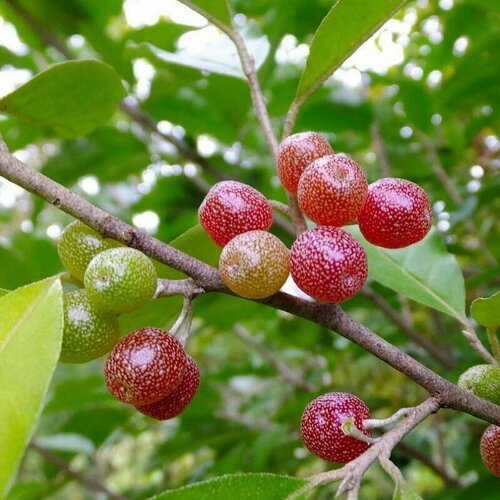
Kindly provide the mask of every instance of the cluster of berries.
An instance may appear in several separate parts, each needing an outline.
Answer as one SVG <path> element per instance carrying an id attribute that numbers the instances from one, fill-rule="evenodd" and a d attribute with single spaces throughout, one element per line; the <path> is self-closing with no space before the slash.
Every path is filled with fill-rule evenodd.
<path id="1" fill-rule="evenodd" d="M 420 241 L 431 230 L 432 214 L 428 197 L 420 186 L 404 179 L 385 178 L 369 185 L 360 166 L 345 155 L 335 154 L 326 140 L 314 131 L 291 135 L 280 144 L 278 162 L 278 173 L 282 183 L 289 193 L 296 196 L 301 210 L 318 227 L 304 232 L 297 238 L 289 252 L 280 240 L 268 232 L 273 220 L 271 204 L 263 195 L 250 186 L 234 181 L 224 181 L 217 184 L 210 190 L 199 209 L 199 221 L 215 243 L 224 247 L 220 258 L 219 267 L 223 281 L 237 295 L 249 298 L 264 298 L 277 292 L 285 282 L 289 272 L 299 288 L 312 297 L 320 301 L 335 303 L 341 302 L 357 294 L 367 278 L 367 258 L 363 247 L 347 232 L 339 228 L 344 225 L 357 222 L 363 235 L 370 243 L 387 248 L 401 248 Z"/>
<path id="2" fill-rule="evenodd" d="M 199 386 L 200 372 L 194 360 L 186 354 L 181 343 L 168 332 L 155 328 L 141 328 L 131 333 L 119 341 L 119 315 L 139 309 L 153 299 L 157 286 L 157 271 L 151 260 L 138 250 L 125 247 L 113 240 L 105 238 L 77 220 L 65 229 L 58 243 L 58 252 L 62 262 L 77 282 L 84 283 L 84 287 L 64 295 L 64 327 L 60 361 L 70 363 L 84 363 L 100 357 L 110 352 L 105 367 L 105 381 L 110 392 L 120 401 L 134 405 L 140 412 L 160 420 L 170 419 L 180 414 L 192 400 Z"/>

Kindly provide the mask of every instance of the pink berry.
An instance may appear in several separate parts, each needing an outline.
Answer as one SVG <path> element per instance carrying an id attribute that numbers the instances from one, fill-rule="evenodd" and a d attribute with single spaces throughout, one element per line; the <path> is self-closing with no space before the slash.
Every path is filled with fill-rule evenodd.
<path id="1" fill-rule="evenodd" d="M 370 444 L 347 435 L 342 431 L 341 426 L 345 421 L 352 418 L 356 427 L 366 436 L 371 437 L 371 431 L 363 428 L 363 421 L 370 418 L 370 412 L 364 402 L 352 394 L 339 392 L 325 394 L 313 400 L 304 411 L 301 424 L 301 437 L 304 444 L 313 454 L 327 461 L 342 464 L 348 463 L 356 458 L 369 448 Z"/>
<path id="2" fill-rule="evenodd" d="M 279 149 L 278 164 L 277 168 L 280 179 L 286 190 L 292 194 L 296 194 L 300 177 L 308 165 L 313 161 L 323 156 L 333 154 L 333 150 L 327 141 L 319 134 L 315 132 L 303 132 L 289 136 L 281 142 Z"/>
<path id="3" fill-rule="evenodd" d="M 500 426 L 490 425 L 485 430 L 481 438 L 480 445 L 480 452 L 485 466 L 495 475 L 500 477 Z"/>
<path id="4" fill-rule="evenodd" d="M 199 208 L 199 219 L 202 226 L 216 244 L 223 247 L 234 237 L 242 233 L 252 230 L 268 230 L 272 224 L 273 218 L 272 209 L 270 203 L 261 193 L 250 186 L 236 181 L 223 181 L 214 185 L 209 191 Z"/>
<path id="5" fill-rule="evenodd" d="M 359 292 L 367 278 L 367 256 L 362 246 L 348 233 L 341 229 L 328 226 L 321 226 L 302 233 L 293 244 L 290 254 L 290 262 L 291 274 L 295 282 L 300 289 L 312 297 L 320 301 L 335 303 L 341 302 L 355 295 Z"/>
<path id="6" fill-rule="evenodd" d="M 119 400 L 134 405 L 142 405 L 156 402 L 168 395 L 180 385 L 183 379 L 186 368 L 187 358 L 183 346 L 177 339 L 167 332 L 158 328 L 146 327 L 134 331 L 119 342 L 114 348 L 110 354 L 105 365 L 105 381 L 109 391 Z"/>
<path id="7" fill-rule="evenodd" d="M 402 248 L 422 240 L 429 231 L 432 224 L 432 214 L 428 196 L 420 186 L 408 180 L 396 178 L 383 178 L 370 185 L 368 189 L 368 195 L 364 206 L 358 218 L 358 223 L 363 236 L 372 244 L 386 248 Z"/>
<path id="8" fill-rule="evenodd" d="M 363 207 L 367 195 L 368 187 L 365 175 L 357 163 L 344 155 L 336 154 L 321 157 L 310 163 L 301 176 L 298 186 L 297 196 L 300 207 L 306 216 L 317 224 L 340 227 L 356 220 Z"/>
<path id="9" fill-rule="evenodd" d="M 136 407 L 139 412 L 158 420 L 167 420 L 175 417 L 182 413 L 194 397 L 198 389 L 200 381 L 200 374 L 199 369 L 195 361 L 189 356 L 187 356 L 187 363 L 184 377 L 179 387 L 167 396 L 156 403 Z"/>

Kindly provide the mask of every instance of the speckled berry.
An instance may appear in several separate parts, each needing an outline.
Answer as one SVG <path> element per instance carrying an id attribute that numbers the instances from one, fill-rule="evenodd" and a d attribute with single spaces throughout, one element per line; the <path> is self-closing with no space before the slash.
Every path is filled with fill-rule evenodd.
<path id="1" fill-rule="evenodd" d="M 108 390 L 119 400 L 136 406 L 154 403 L 164 398 L 178 388 L 184 378 L 187 362 L 187 357 L 181 343 L 174 337 L 166 331 L 151 327 L 145 327 L 134 331 L 121 340 L 114 348 L 107 359 L 105 366 L 105 380 Z"/>
<path id="2" fill-rule="evenodd" d="M 482 459 L 485 465 L 491 472 L 493 474 L 500 477 L 500 426 L 490 425 L 485 430 L 481 438 L 480 445 L 480 451 Z"/>
<path id="3" fill-rule="evenodd" d="M 365 175 L 357 163 L 344 155 L 337 154 L 325 156 L 314 161 L 305 169 L 299 181 L 297 196 L 300 208 L 307 217 L 317 224 L 340 227 L 356 220 L 364 204 L 367 194 L 368 186 Z"/>
<path id="4" fill-rule="evenodd" d="M 370 444 L 347 435 L 341 429 L 342 424 L 347 420 L 352 418 L 356 427 L 366 436 L 371 437 L 371 431 L 363 428 L 363 420 L 371 418 L 369 410 L 362 400 L 352 394 L 339 392 L 325 394 L 312 401 L 306 408 L 303 415 L 301 425 L 301 437 L 304 444 L 313 454 L 327 461 L 342 464 L 348 463 L 356 458 L 369 448 Z"/>
<path id="5" fill-rule="evenodd" d="M 86 291 L 82 289 L 64 295 L 64 326 L 60 361 L 67 363 L 84 363 L 100 357 L 109 352 L 118 341 L 119 333 L 119 324 L 116 316 L 99 313 L 89 300 Z"/>
<path id="6" fill-rule="evenodd" d="M 335 303 L 341 302 L 355 295 L 359 292 L 367 278 L 367 256 L 362 246 L 348 233 L 341 229 L 328 226 L 321 226 L 302 233 L 293 244 L 290 254 L 290 262 L 291 274 L 298 287 L 307 294 L 319 301 Z"/>
<path id="7" fill-rule="evenodd" d="M 65 268 L 78 280 L 83 281 L 85 270 L 92 259 L 101 252 L 109 249 L 121 246 L 121 244 L 111 239 L 104 238 L 98 233 L 78 220 L 67 226 L 60 237 L 57 246 L 57 250 L 60 258 Z"/>
<path id="8" fill-rule="evenodd" d="M 492 402 L 496 404 L 500 405 L 500 367 L 487 364 L 473 366 L 465 371 L 460 377 L 458 381 L 458 386 L 467 389 L 477 396 Z"/>
<path id="9" fill-rule="evenodd" d="M 187 356 L 186 370 L 182 381 L 178 388 L 164 398 L 155 403 L 136 407 L 139 412 L 158 420 L 166 420 L 171 419 L 181 414 L 193 399 L 198 389 L 200 381 L 200 371 L 195 361 L 189 356 Z"/>
<path id="10" fill-rule="evenodd" d="M 251 231 L 239 235 L 232 239 L 224 248 L 220 256 L 219 267 L 222 279 L 226 286 L 236 294 L 243 297 L 255 299 L 268 297 L 278 292 L 285 282 L 289 274 L 289 252 L 285 245 L 273 234 L 263 231 Z"/>
<path id="11" fill-rule="evenodd" d="M 319 134 L 315 132 L 301 132 L 290 136 L 282 141 L 279 147 L 277 170 L 281 181 L 286 190 L 292 194 L 296 194 L 300 177 L 308 165 L 313 161 L 323 156 L 333 154 L 333 150 L 328 142 Z"/>
<path id="12" fill-rule="evenodd" d="M 223 181 L 216 184 L 210 189 L 200 207 L 198 212 L 200 223 L 211 238 L 217 245 L 223 246 L 236 236 L 242 233 L 253 230 L 267 230 L 272 226 L 273 215 L 270 203 L 261 193 L 252 187 L 243 183 L 235 181 Z"/>
<path id="13" fill-rule="evenodd" d="M 151 260 L 139 251 L 131 248 L 124 247 L 105 251 L 96 256 L 90 263 L 84 277 L 84 284 L 90 299 L 100 311 L 118 314 L 132 311 L 141 307 L 151 301 L 156 290 L 157 282 L 157 272 Z"/>
<path id="14" fill-rule="evenodd" d="M 359 227 L 364 237 L 372 244 L 391 249 L 406 247 L 423 239 L 430 230 L 432 223 L 432 215 L 430 203 L 427 195 L 421 187 L 409 180 L 394 178 L 383 178 L 370 185 L 368 189 L 368 195 L 364 206 L 358 218 Z"/>

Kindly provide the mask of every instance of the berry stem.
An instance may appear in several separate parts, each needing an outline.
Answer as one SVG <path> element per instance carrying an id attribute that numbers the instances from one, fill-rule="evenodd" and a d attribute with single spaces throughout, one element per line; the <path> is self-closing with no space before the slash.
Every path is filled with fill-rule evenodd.
<path id="1" fill-rule="evenodd" d="M 497 362 L 497 364 L 500 364 L 500 345 L 497 334 L 497 328 L 495 327 L 487 327 L 486 331 L 487 331 L 488 340 L 490 344 L 493 354 Z"/>
<path id="2" fill-rule="evenodd" d="M 391 416 L 385 419 L 367 419 L 363 421 L 363 428 L 370 429 L 379 428 L 394 424 L 403 418 L 408 416 L 413 410 L 413 408 L 402 408 L 397 411 Z"/>
<path id="3" fill-rule="evenodd" d="M 286 204 L 276 200 L 269 200 L 269 202 L 272 208 L 288 217 L 291 217 L 291 212 L 290 207 Z"/>
<path id="4" fill-rule="evenodd" d="M 385 454 L 381 454 L 378 458 L 378 460 L 382 468 L 393 480 L 396 486 L 396 491 L 404 490 L 408 488 L 407 484 L 400 470 Z"/>
<path id="5" fill-rule="evenodd" d="M 380 438 L 374 438 L 367 436 L 360 431 L 356 426 L 352 417 L 343 422 L 341 426 L 341 430 L 347 435 L 369 444 L 373 444 L 377 442 Z"/>
<path id="6" fill-rule="evenodd" d="M 170 329 L 170 333 L 177 338 L 182 345 L 185 346 L 187 342 L 191 329 L 193 317 L 192 300 L 188 297 L 184 297 L 182 310 L 179 316 L 175 322 Z"/>
<path id="7" fill-rule="evenodd" d="M 193 280 L 188 278 L 188 279 L 175 280 L 163 279 L 159 279 L 157 283 L 157 287 L 154 298 L 175 296 L 176 295 L 182 295 L 185 297 L 193 298 L 198 295 L 204 293 L 205 290 L 197 285 Z"/>

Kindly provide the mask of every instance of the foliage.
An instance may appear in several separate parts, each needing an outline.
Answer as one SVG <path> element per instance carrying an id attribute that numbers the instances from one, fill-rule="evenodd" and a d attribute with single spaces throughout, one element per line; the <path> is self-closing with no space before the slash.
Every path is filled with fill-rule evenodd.
<path id="1" fill-rule="evenodd" d="M 444 366 L 364 294 L 345 302 L 345 309 L 359 321 L 453 382 L 470 366 L 483 362 L 461 334 L 472 301 L 496 292 L 500 239 L 493 236 L 498 229 L 499 154 L 498 37 L 500 10 L 493 0 L 418 0 L 393 13 L 404 1 L 377 1 L 368 9 L 362 1 L 284 0 L 189 1 L 225 31 L 234 22 L 254 56 L 275 131 L 281 131 L 290 104 L 307 99 L 297 117 L 296 130 L 315 130 L 327 137 L 335 151 L 349 154 L 363 167 L 370 182 L 389 174 L 422 184 L 433 202 L 436 228 L 422 243 L 395 252 L 370 246 L 353 227 L 352 232 L 366 247 L 370 262 L 370 286 L 426 343 L 443 352 L 450 361 Z M 425 395 L 419 387 L 359 348 L 319 326 L 250 301 L 216 294 L 201 295 L 194 303 L 195 321 L 187 349 L 201 368 L 202 383 L 195 399 L 179 419 L 159 424 L 115 401 L 105 390 L 102 373 L 104 359 L 80 366 L 58 364 L 48 389 L 43 414 L 39 414 L 59 349 L 62 311 L 59 280 L 38 281 L 63 271 L 53 239 L 73 219 L 0 178 L 0 482 L 0 492 L 5 489 L 29 439 L 64 460 L 83 476 L 96 476 L 127 498 L 145 498 L 171 489 L 157 498 L 244 498 L 237 488 L 264 492 L 256 498 L 281 498 L 302 484 L 300 478 L 331 468 L 304 450 L 298 435 L 302 411 L 315 396 L 332 390 L 351 392 L 363 398 L 375 416 L 387 416 L 399 408 L 418 404 Z M 220 252 L 197 225 L 197 209 L 208 187 L 223 178 L 235 178 L 256 187 L 270 199 L 285 201 L 231 41 L 222 32 L 184 24 L 166 16 L 137 21 L 130 13 L 135 2 L 75 0 L 0 0 L 0 31 L 13 25 L 21 42 L 0 45 L 0 83 L 21 70 L 31 79 L 0 99 L 0 132 L 10 149 L 28 163 L 121 219 L 155 232 L 155 236 L 215 266 Z M 462 414 L 443 412 L 426 420 L 392 455 L 412 490 L 428 499 L 495 498 L 496 483 L 481 463 L 478 444 L 484 423 Z M 65 475 L 33 447 L 28 449 L 8 499 L 92 497 L 89 483 Z M 140 326 L 170 327 L 182 306 L 178 296 L 160 299 L 120 319 L 122 335 Z M 243 327 L 257 343 L 315 388 L 311 394 L 296 388 L 253 346 L 236 333 Z M 394 488 L 384 472 L 374 467 L 363 484 L 362 498 L 389 498 Z M 473 303 L 472 316 L 481 325 L 490 326 L 496 297 Z M 448 473 L 443 476 L 415 458 L 422 453 L 439 463 L 444 457 Z M 392 14 L 394 18 L 348 61 L 344 59 Z M 23 320 L 9 350 L 2 348 L 19 312 Z M 289 247 L 293 239 L 282 224 L 272 229 Z M 158 264 L 160 277 L 179 278 L 179 273 Z M 314 491 L 313 498 L 329 498 L 331 485 Z M 129 112 L 137 103 L 148 116 Z M 5 402 L 15 395 L 15 414 Z M 334 68 L 341 68 L 312 94 Z M 480 338 L 486 342 L 486 330 L 477 325 Z M 465 485 L 457 488 L 456 477 L 466 478 Z M 150 133 L 156 119 L 160 133 Z M 205 479 L 209 483 L 180 488 Z M 127 90 L 126 105 L 117 106 Z M 31 306 L 20 307 L 31 296 Z"/>

